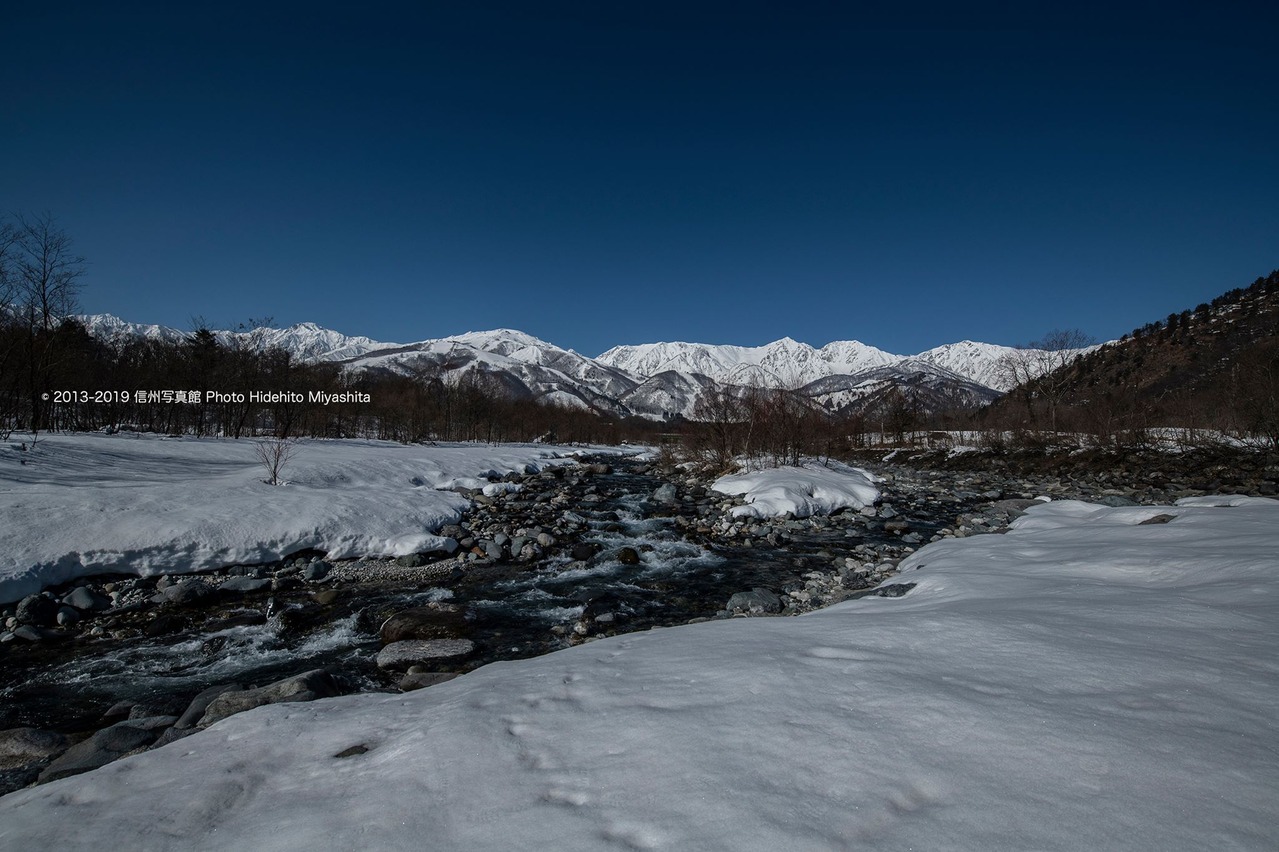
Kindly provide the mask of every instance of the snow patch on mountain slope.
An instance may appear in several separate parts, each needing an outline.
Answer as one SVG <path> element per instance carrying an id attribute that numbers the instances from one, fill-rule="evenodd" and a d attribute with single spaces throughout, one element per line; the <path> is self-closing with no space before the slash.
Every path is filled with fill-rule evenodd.
<path id="1" fill-rule="evenodd" d="M 842 341 L 828 344 L 820 350 L 787 337 L 763 346 L 751 347 L 674 342 L 615 347 L 598 356 L 595 360 L 646 378 L 671 370 L 683 373 L 697 373 L 723 383 L 738 384 L 761 384 L 768 387 L 796 387 L 829 375 L 853 373 L 894 362 L 899 357 L 857 341 Z"/>
<path id="2" fill-rule="evenodd" d="M 263 327 L 244 332 L 212 330 L 214 337 L 225 345 L 246 347 L 253 350 L 282 349 L 299 361 L 337 361 L 359 356 L 377 350 L 397 347 L 401 344 L 379 342 L 363 336 L 351 337 L 307 321 L 283 329 Z M 131 338 L 141 338 L 171 343 L 181 343 L 190 339 L 193 333 L 158 325 L 131 323 L 109 314 L 76 316 L 93 337 L 113 342 L 119 342 Z"/>

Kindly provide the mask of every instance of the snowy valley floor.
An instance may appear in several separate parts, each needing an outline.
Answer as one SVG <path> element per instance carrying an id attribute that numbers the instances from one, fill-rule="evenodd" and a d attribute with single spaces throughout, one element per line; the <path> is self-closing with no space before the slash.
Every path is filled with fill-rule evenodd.
<path id="1" fill-rule="evenodd" d="M 0 797 L 0 846 L 7 848 L 252 849 L 1010 849 L 1273 849 L 1279 841 L 1279 740 L 1279 500 L 1226 497 L 1186 499 L 1176 506 L 1110 508 L 1067 500 L 1035 506 L 1005 534 L 948 540 L 922 548 L 900 566 L 915 588 L 902 599 L 865 598 L 794 618 L 733 619 L 612 637 L 533 659 L 491 664 L 448 683 L 401 695 L 365 695 L 248 710 L 178 742 L 81 775 Z"/>

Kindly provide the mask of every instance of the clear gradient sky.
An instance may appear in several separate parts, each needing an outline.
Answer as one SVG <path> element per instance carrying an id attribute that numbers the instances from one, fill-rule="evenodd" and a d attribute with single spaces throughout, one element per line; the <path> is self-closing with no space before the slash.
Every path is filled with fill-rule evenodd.
<path id="1" fill-rule="evenodd" d="M 0 210 L 53 213 L 89 261 L 81 309 L 188 329 L 195 315 L 221 326 L 270 315 L 278 326 L 304 321 L 395 342 L 511 326 L 592 356 L 615 344 L 675 340 L 758 345 L 786 335 L 816 345 L 853 338 L 902 354 L 966 338 L 1009 344 L 1031 341 L 1053 328 L 1076 327 L 1105 340 L 1279 268 L 1279 14 L 1274 3 L 783 3 L 547 2 L 4 3 L 0 33 Z"/>

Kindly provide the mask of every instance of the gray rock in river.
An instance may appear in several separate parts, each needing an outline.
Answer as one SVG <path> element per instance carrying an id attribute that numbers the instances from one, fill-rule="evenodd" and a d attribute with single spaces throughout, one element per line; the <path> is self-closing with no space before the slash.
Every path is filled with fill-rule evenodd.
<path id="1" fill-rule="evenodd" d="M 247 576 L 229 578 L 219 585 L 219 591 L 231 593 L 250 593 L 263 590 L 271 587 L 273 583 L 272 578 L 255 578 Z"/>
<path id="2" fill-rule="evenodd" d="M 1018 517 L 1026 512 L 1024 511 L 1032 506 L 1037 505 L 1042 502 L 1034 499 L 1012 498 L 998 501 L 992 503 L 990 508 L 996 511 L 1007 513 L 1010 517 Z"/>
<path id="3" fill-rule="evenodd" d="M 420 640 L 448 638 L 460 631 L 465 625 L 465 610 L 454 604 L 436 602 L 432 604 L 395 613 L 384 621 L 379 630 L 381 640 L 385 646 L 407 640 Z"/>
<path id="4" fill-rule="evenodd" d="M 151 745 L 160 735 L 164 729 L 172 725 L 176 718 L 171 716 L 162 716 L 121 722 L 96 732 L 88 739 L 71 747 L 47 767 L 39 776 L 39 784 L 89 771 L 114 761 L 137 749 Z"/>
<path id="5" fill-rule="evenodd" d="M 196 578 L 194 579 L 186 579 L 165 587 L 161 593 L 166 602 L 177 605 L 188 605 L 200 602 L 214 594 L 214 589 L 204 580 Z"/>
<path id="6" fill-rule="evenodd" d="M 22 767 L 60 754 L 68 748 L 69 740 L 64 734 L 33 728 L 25 727 L 0 731 L 0 770 L 4 770 Z"/>
<path id="7" fill-rule="evenodd" d="M 727 605 L 726 609 L 734 613 L 759 614 L 774 614 L 781 611 L 781 601 L 778 595 L 765 588 L 756 588 L 749 592 L 738 592 L 731 597 Z"/>
<path id="8" fill-rule="evenodd" d="M 58 631 L 49 628 L 39 627 L 28 624 L 22 624 L 15 629 L 11 634 L 15 637 L 27 641 L 36 642 L 51 639 L 55 639 L 64 638 L 64 634 Z"/>
<path id="9" fill-rule="evenodd" d="M 675 504 L 679 502 L 678 494 L 674 485 L 670 483 L 665 483 L 654 491 L 652 496 L 654 501 L 661 504 L 670 505 Z"/>
<path id="10" fill-rule="evenodd" d="M 65 605 L 70 606 L 82 611 L 91 612 L 103 611 L 111 607 L 111 599 L 98 593 L 86 586 L 79 586 L 64 596 L 61 602 Z"/>
<path id="11" fill-rule="evenodd" d="M 466 639 L 436 639 L 434 640 L 405 640 L 392 643 L 383 648 L 377 656 L 377 665 L 384 669 L 406 669 L 410 666 L 420 663 L 431 663 L 446 659 L 454 659 L 467 656 L 475 650 L 475 643 Z"/>
<path id="12" fill-rule="evenodd" d="M 580 561 L 588 561 L 600 550 L 599 545 L 593 542 L 578 542 L 572 546 L 570 553 L 573 560 Z"/>
<path id="13" fill-rule="evenodd" d="M 340 691 L 332 676 L 325 669 L 317 669 L 255 689 L 225 692 L 213 698 L 199 723 L 199 727 L 206 727 L 231 715 L 268 704 L 308 701 L 338 695 Z"/>
<path id="14" fill-rule="evenodd" d="M 33 594 L 24 598 L 17 604 L 15 616 L 19 624 L 41 627 L 48 627 L 54 624 L 58 610 L 58 603 L 54 600 L 41 594 Z"/>
<path id="15" fill-rule="evenodd" d="M 407 692 L 439 684 L 458 677 L 458 673 L 448 672 L 412 672 L 407 674 L 399 681 L 398 685 L 401 690 Z"/>
<path id="16" fill-rule="evenodd" d="M 207 688 L 195 696 L 184 712 L 174 724 L 174 729 L 183 730 L 193 728 L 197 725 L 204 715 L 210 703 L 220 695 L 229 692 L 240 691 L 244 688 L 239 683 L 227 683 Z"/>
<path id="17" fill-rule="evenodd" d="M 309 565 L 303 571 L 302 578 L 309 582 L 318 582 L 324 580 L 328 575 L 332 568 L 328 562 L 321 560 L 317 560 Z"/>

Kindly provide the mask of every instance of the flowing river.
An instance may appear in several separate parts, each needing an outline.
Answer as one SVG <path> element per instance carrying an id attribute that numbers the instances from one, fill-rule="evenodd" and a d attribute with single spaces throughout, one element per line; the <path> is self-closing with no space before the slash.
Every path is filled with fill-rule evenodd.
<path id="1" fill-rule="evenodd" d="M 456 616 L 447 627 L 451 635 L 474 641 L 478 652 L 453 670 L 466 671 L 487 663 L 544 654 L 596 634 L 628 632 L 723 616 L 726 603 L 734 593 L 763 587 L 777 591 L 804 586 L 805 572 L 830 566 L 857 545 L 899 547 L 902 539 L 879 524 L 805 526 L 793 523 L 783 544 L 717 542 L 690 532 L 696 525 L 697 502 L 658 505 L 651 496 L 664 482 L 633 461 L 611 459 L 613 469 L 594 480 L 599 490 L 592 500 L 568 506 L 587 526 L 582 538 L 600 553 L 589 561 L 575 561 L 565 554 L 528 562 L 477 563 L 427 584 L 396 588 L 387 584 L 343 584 L 339 600 L 318 618 L 291 618 L 307 609 L 277 594 L 246 595 L 229 614 L 223 601 L 217 618 L 205 618 L 200 626 L 157 637 L 137 636 L 9 645 L 0 677 L 0 729 L 27 726 L 65 732 L 88 731 L 101 726 L 103 714 L 118 702 L 133 702 L 152 713 L 180 714 L 193 695 L 210 686 L 231 682 L 257 686 L 316 668 L 327 668 L 349 692 L 395 690 L 396 677 L 376 667 L 380 624 L 391 614 L 435 602 Z M 910 517 L 910 529 L 927 537 L 952 520 L 963 504 L 951 501 Z"/>

